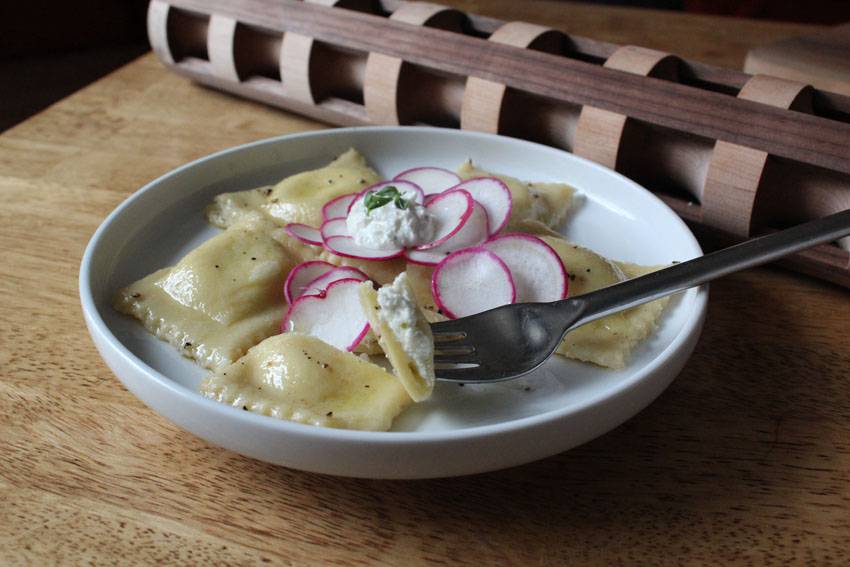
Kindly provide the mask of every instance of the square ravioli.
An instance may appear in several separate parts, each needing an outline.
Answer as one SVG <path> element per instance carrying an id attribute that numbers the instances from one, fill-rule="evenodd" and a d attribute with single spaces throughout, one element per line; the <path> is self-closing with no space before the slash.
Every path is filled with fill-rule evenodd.
<path id="1" fill-rule="evenodd" d="M 140 320 L 149 331 L 178 348 L 181 353 L 208 368 L 214 368 L 231 363 L 260 341 L 278 332 L 284 308 L 283 284 L 288 272 L 300 260 L 271 237 L 271 226 L 266 223 L 245 223 L 236 225 L 214 237 L 186 255 L 173 267 L 160 270 L 119 291 L 115 299 L 115 308 Z"/>
<path id="2" fill-rule="evenodd" d="M 236 223 L 248 220 L 266 219 L 283 226 L 289 223 L 302 223 L 317 227 L 322 223 L 321 209 L 326 202 L 336 197 L 359 191 L 379 181 L 380 177 L 366 162 L 365 158 L 354 149 L 350 149 L 324 167 L 291 175 L 275 185 L 242 191 L 222 194 L 215 197 L 212 204 L 205 210 L 208 221 L 219 228 L 226 228 Z"/>
<path id="3" fill-rule="evenodd" d="M 295 333 L 285 333 L 271 337 L 249 350 L 246 355 L 234 363 L 210 374 L 200 386 L 200 393 L 210 399 L 260 414 L 316 426 L 364 430 L 385 431 L 390 428 L 394 419 L 411 401 L 398 379 L 379 366 L 351 353 L 340 350 L 314 337 Z"/>
<path id="4" fill-rule="evenodd" d="M 458 175 L 463 179 L 485 176 L 496 177 L 506 184 L 511 192 L 512 202 L 512 210 L 508 228 L 515 231 L 519 223 L 530 220 L 538 221 L 551 228 L 559 227 L 564 221 L 573 204 L 575 189 L 567 184 L 561 183 L 525 182 L 509 176 L 485 171 L 476 167 L 471 161 L 467 160 L 457 170 Z"/>
<path id="5" fill-rule="evenodd" d="M 638 343 L 650 335 L 658 325 L 658 321 L 669 299 L 665 297 L 627 310 L 612 314 L 586 324 L 567 334 L 556 352 L 567 357 L 615 369 L 621 369 L 625 367 L 632 352 Z M 611 261 L 589 250 L 559 237 L 544 236 L 540 237 L 555 250 L 561 258 L 570 276 L 570 297 L 578 296 L 653 271 L 658 268 Z"/>

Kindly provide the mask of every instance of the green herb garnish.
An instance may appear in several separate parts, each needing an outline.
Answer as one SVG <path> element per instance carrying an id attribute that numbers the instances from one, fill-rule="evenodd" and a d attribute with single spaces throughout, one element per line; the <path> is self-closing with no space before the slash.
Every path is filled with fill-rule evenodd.
<path id="1" fill-rule="evenodd" d="M 367 210 L 367 215 L 374 209 L 379 208 L 391 202 L 393 202 L 397 208 L 403 210 L 408 208 L 409 204 L 409 200 L 403 198 L 401 193 L 396 186 L 389 185 L 376 192 L 371 192 L 367 193 L 364 199 L 364 204 Z"/>

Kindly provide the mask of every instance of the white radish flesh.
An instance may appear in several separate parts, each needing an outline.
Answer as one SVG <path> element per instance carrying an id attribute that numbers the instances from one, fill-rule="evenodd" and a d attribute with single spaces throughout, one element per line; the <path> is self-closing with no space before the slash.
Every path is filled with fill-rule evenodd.
<path id="1" fill-rule="evenodd" d="M 431 243 L 418 247 L 418 251 L 427 251 L 445 254 L 483 243 L 487 239 L 489 226 L 487 214 L 483 206 L 475 201 L 465 190 L 451 190 L 439 196 L 426 206 L 427 210 L 436 216 L 443 215 L 447 218 L 451 211 L 452 207 L 458 207 L 462 196 L 472 207 L 464 212 L 464 216 L 460 220 L 460 224 L 451 232 L 436 239 Z M 439 220 L 437 226 L 438 235 L 441 230 Z"/>
<path id="2" fill-rule="evenodd" d="M 417 247 L 418 251 L 437 247 L 459 232 L 470 219 L 473 213 L 475 204 L 470 194 L 464 191 L 450 191 L 439 195 L 429 201 L 425 208 L 427 213 L 434 219 L 435 231 L 433 240 L 429 243 Z"/>
<path id="3" fill-rule="evenodd" d="M 362 281 L 366 281 L 370 279 L 366 274 L 357 268 L 346 266 L 333 266 L 331 270 L 315 278 L 304 285 L 301 295 L 317 295 L 324 291 L 334 282 L 344 279 L 356 279 Z"/>
<path id="4" fill-rule="evenodd" d="M 322 238 L 319 229 L 299 223 L 291 223 L 284 226 L 284 231 L 289 235 L 298 240 L 307 244 L 318 246 L 322 246 Z"/>
<path id="5" fill-rule="evenodd" d="M 461 178 L 453 172 L 444 168 L 434 167 L 419 167 L 404 171 L 396 176 L 393 180 L 402 180 L 409 181 L 421 187 L 426 197 L 433 194 L 438 194 L 456 185 L 461 182 Z"/>
<path id="6" fill-rule="evenodd" d="M 452 318 L 457 318 L 475 314 L 503 305 L 513 303 L 516 296 L 513 280 L 509 269 L 499 257 L 484 248 L 476 247 L 452 253 L 438 264 L 432 276 L 432 293 L 438 307 L 445 316 Z"/>
<path id="7" fill-rule="evenodd" d="M 404 258 L 410 263 L 429 266 L 435 266 L 447 256 L 450 252 L 445 252 L 435 251 L 434 249 L 424 250 L 406 249 L 404 253 Z"/>
<path id="8" fill-rule="evenodd" d="M 356 279 L 362 281 L 366 281 L 370 279 L 368 275 L 356 268 L 348 266 L 335 266 L 324 274 L 320 275 L 304 285 L 302 295 L 317 295 L 324 291 L 334 282 L 344 279 Z"/>
<path id="9" fill-rule="evenodd" d="M 338 256 L 358 259 L 377 260 L 387 260 L 395 258 L 403 254 L 404 248 L 401 247 L 389 250 L 368 248 L 358 245 L 351 236 L 331 236 L 325 240 L 325 247 L 332 253 Z"/>
<path id="10" fill-rule="evenodd" d="M 301 297 L 290 307 L 283 320 L 282 332 L 295 332 L 314 336 L 327 343 L 342 350 L 352 351 L 364 338 L 370 327 L 359 300 L 359 287 L 362 282 L 357 279 L 342 279 L 333 283 L 319 295 L 306 295 Z"/>
<path id="11" fill-rule="evenodd" d="M 495 235 L 505 227 L 509 220 L 512 208 L 512 196 L 510 190 L 505 183 L 495 177 L 479 177 L 466 180 L 459 184 L 456 188 L 465 190 L 479 203 L 483 206 L 487 213 L 489 221 L 488 226 L 488 235 Z"/>
<path id="12" fill-rule="evenodd" d="M 568 275 L 558 254 L 546 243 L 533 235 L 518 233 L 510 233 L 493 238 L 482 246 L 497 255 L 509 267 L 516 287 L 516 301 L 520 303 L 533 302 L 550 302 L 566 298 L 568 291 Z"/>
<path id="13" fill-rule="evenodd" d="M 351 204 L 361 193 L 357 192 L 337 197 L 326 203 L 322 208 L 322 214 L 323 220 L 326 220 L 339 217 L 345 217 Z"/>
<path id="14" fill-rule="evenodd" d="M 346 223 L 346 219 L 337 217 L 325 221 L 320 228 L 321 237 L 324 241 L 333 236 L 350 236 Z"/>
<path id="15" fill-rule="evenodd" d="M 286 279 L 284 286 L 284 294 L 288 304 L 292 304 L 294 300 L 301 296 L 309 284 L 320 277 L 335 269 L 337 267 L 327 262 L 317 260 L 300 263 L 291 270 Z"/>

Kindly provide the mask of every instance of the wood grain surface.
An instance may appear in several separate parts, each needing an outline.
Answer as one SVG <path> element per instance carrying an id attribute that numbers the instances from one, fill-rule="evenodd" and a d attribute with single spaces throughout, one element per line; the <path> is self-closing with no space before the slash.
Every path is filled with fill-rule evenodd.
<path id="1" fill-rule="evenodd" d="M 348 10 L 335 9 L 306 2 L 269 2 L 258 0 L 171 0 L 172 5 L 185 9 L 209 10 L 251 25 L 309 36 L 341 47 L 364 52 L 378 52 L 443 72 L 465 76 L 469 75 L 497 82 L 538 95 L 578 105 L 587 105 L 629 116 L 651 124 L 758 149 L 777 156 L 850 174 L 850 124 L 802 113 L 789 114 L 771 106 L 714 92 L 690 88 L 684 85 L 600 66 L 590 65 L 553 54 L 490 42 L 483 42 L 473 37 Z"/>
<path id="2" fill-rule="evenodd" d="M 745 69 L 750 73 L 772 74 L 776 76 L 807 83 L 823 89 L 850 96 L 850 23 L 816 32 L 812 34 L 783 40 L 766 45 L 757 46 L 747 54 Z"/>
<path id="3" fill-rule="evenodd" d="M 77 268 L 87 240 L 106 214 L 138 187 L 182 163 L 222 148 L 268 136 L 318 128 L 320 124 L 196 86 L 166 71 L 149 54 L 0 136 L 0 311 L 0 564 L 180 564 L 451 565 L 676 564 L 845 564 L 850 530 L 850 292 L 773 268 L 748 271 L 714 284 L 704 335 L 682 374 L 656 402 L 625 425 L 575 450 L 530 465 L 473 477 L 414 482 L 338 479 L 271 466 L 210 446 L 154 414 L 127 392 L 102 363 L 86 333 L 77 298 Z M 543 2 L 455 2 L 461 8 L 507 19 L 517 16 L 595 38 L 673 51 L 710 63 L 739 65 L 752 45 L 803 33 L 814 28 Z"/>

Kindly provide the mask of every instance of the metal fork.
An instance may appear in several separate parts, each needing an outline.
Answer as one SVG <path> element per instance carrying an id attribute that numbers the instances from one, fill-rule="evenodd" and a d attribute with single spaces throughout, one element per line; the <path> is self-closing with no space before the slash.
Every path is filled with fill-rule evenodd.
<path id="1" fill-rule="evenodd" d="M 633 279 L 577 297 L 549 303 L 531 303 L 507 305 L 467 317 L 431 324 L 435 345 L 436 376 L 438 380 L 458 382 L 492 382 L 513 379 L 533 371 L 552 355 L 566 333 L 596 319 L 702 284 L 737 271 L 763 264 L 821 243 L 833 241 L 850 234 L 850 209 L 830 216 L 757 238 Z"/>

